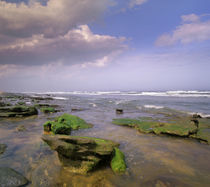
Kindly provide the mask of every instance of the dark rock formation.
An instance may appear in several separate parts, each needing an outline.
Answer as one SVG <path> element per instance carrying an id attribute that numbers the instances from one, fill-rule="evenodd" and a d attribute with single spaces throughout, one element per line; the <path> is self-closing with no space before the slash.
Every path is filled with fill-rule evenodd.
<path id="1" fill-rule="evenodd" d="M 0 144 L 0 155 L 4 153 L 7 147 L 8 146 L 4 144 Z"/>
<path id="2" fill-rule="evenodd" d="M 85 174 L 91 171 L 100 166 L 110 162 L 114 154 L 114 161 L 112 161 L 115 168 L 119 168 L 120 161 L 124 163 L 124 157 L 120 152 L 120 157 L 118 151 L 115 155 L 115 150 L 119 145 L 119 144 L 109 140 L 87 137 L 81 137 L 61 135 L 43 135 L 42 138 L 52 149 L 58 152 L 59 159 L 64 166 L 68 168 L 71 172 Z M 116 169 L 115 172 L 122 171 L 122 169 Z M 123 162 L 121 160 L 123 156 Z"/>
<path id="3" fill-rule="evenodd" d="M 5 107 L 0 107 L 0 117 L 25 117 L 35 115 L 39 114 L 38 113 L 37 109 L 35 107 L 29 106 L 15 105 L 17 106 Z"/>
<path id="4" fill-rule="evenodd" d="M 123 114 L 123 109 L 116 109 L 116 114 Z"/>

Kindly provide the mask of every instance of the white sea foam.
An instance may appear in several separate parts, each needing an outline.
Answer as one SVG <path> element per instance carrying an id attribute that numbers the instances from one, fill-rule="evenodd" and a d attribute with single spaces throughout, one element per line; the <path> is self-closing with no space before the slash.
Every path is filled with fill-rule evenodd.
<path id="1" fill-rule="evenodd" d="M 151 108 L 156 109 L 160 109 L 165 108 L 163 106 L 151 105 L 144 105 L 145 108 Z"/>
<path id="2" fill-rule="evenodd" d="M 199 113 L 193 112 L 187 112 L 188 114 L 192 115 L 196 114 L 201 116 L 203 118 L 210 118 L 210 114 Z"/>
<path id="3" fill-rule="evenodd" d="M 151 96 L 168 97 L 206 97 L 210 98 L 210 91 L 195 91 L 197 90 L 191 91 L 184 91 L 178 90 L 180 91 L 175 91 L 157 92 L 143 92 L 131 91 L 127 92 L 113 91 L 91 91 L 93 92 L 86 91 L 81 91 L 63 92 L 52 92 L 34 93 L 29 93 L 28 91 L 28 94 L 42 94 L 40 95 L 47 94 L 65 95 L 122 95 L 139 96 Z"/>
<path id="4" fill-rule="evenodd" d="M 52 97 L 53 99 L 60 100 L 70 100 L 68 98 L 62 97 Z"/>
<path id="5" fill-rule="evenodd" d="M 91 107 L 96 107 L 98 106 L 94 103 L 88 103 L 93 106 Z"/>

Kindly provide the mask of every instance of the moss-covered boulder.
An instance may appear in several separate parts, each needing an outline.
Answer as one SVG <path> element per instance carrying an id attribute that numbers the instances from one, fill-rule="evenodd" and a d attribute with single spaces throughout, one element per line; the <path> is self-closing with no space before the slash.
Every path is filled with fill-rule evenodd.
<path id="1" fill-rule="evenodd" d="M 89 124 L 84 120 L 76 116 L 68 114 L 64 114 L 58 117 L 53 121 L 48 121 L 43 125 L 44 127 L 44 131 L 49 132 L 51 132 L 55 134 L 64 134 L 69 135 L 71 131 L 71 130 L 84 129 L 92 127 L 93 126 Z"/>
<path id="2" fill-rule="evenodd" d="M 36 108 L 32 106 L 16 105 L 17 106 L 5 107 L 0 107 L 0 117 L 25 117 L 35 115 L 39 114 L 38 113 L 38 112 Z"/>
<path id="3" fill-rule="evenodd" d="M 112 141 L 97 138 L 87 137 L 70 136 L 62 135 L 43 135 L 42 138 L 53 150 L 57 151 L 60 160 L 63 165 L 68 168 L 69 172 L 85 174 L 105 164 L 109 164 L 114 154 L 114 160 L 112 161 L 114 166 L 115 171 L 117 171 L 117 166 L 122 173 L 123 167 L 117 165 L 120 165 L 119 160 L 121 161 L 122 157 L 121 156 L 122 153 L 119 153 L 119 149 L 115 149 L 120 145 Z"/>
<path id="4" fill-rule="evenodd" d="M 28 180 L 26 178 L 16 171 L 10 168 L 4 167 L 0 167 L 0 186 L 3 187 L 17 187 L 26 185 L 28 182 Z"/>
<path id="5" fill-rule="evenodd" d="M 111 166 L 112 170 L 116 173 L 119 173 L 120 174 L 125 172 L 126 170 L 125 156 L 124 155 L 120 150 L 119 148 L 115 148 L 114 150 L 114 154 L 112 159 L 111 162 Z"/>
<path id="6" fill-rule="evenodd" d="M 0 144 L 0 155 L 4 153 L 7 147 L 8 146 L 4 144 Z"/>

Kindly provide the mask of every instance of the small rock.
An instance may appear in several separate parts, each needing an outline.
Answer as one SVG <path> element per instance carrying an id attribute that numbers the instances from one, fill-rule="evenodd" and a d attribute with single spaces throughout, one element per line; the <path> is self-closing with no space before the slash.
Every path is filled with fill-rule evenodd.
<path id="1" fill-rule="evenodd" d="M 199 114 L 193 114 L 193 116 L 191 117 L 196 118 L 201 118 L 203 117 Z"/>
<path id="2" fill-rule="evenodd" d="M 5 151 L 7 147 L 8 146 L 4 144 L 0 144 L 0 154 L 3 154 Z"/>
<path id="3" fill-rule="evenodd" d="M 26 131 L 26 129 L 24 125 L 20 125 L 15 129 L 20 132 L 25 131 Z"/>
<path id="4" fill-rule="evenodd" d="M 73 108 L 72 107 L 71 112 L 77 112 L 85 110 L 83 109 Z"/>
<path id="5" fill-rule="evenodd" d="M 123 109 L 116 109 L 116 114 L 123 114 Z"/>

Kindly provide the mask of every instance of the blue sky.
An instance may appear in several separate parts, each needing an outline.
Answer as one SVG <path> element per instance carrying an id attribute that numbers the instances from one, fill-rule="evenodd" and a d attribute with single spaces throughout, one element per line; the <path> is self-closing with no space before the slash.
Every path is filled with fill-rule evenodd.
<path id="1" fill-rule="evenodd" d="M 15 0 L 0 1 L 0 90 L 5 91 L 61 91 L 84 90 L 204 90 L 210 90 L 210 0 L 187 0 L 183 1 L 155 0 L 103 0 L 99 1 L 89 0 L 80 1 L 76 0 L 31 0 L 27 1 Z"/>

